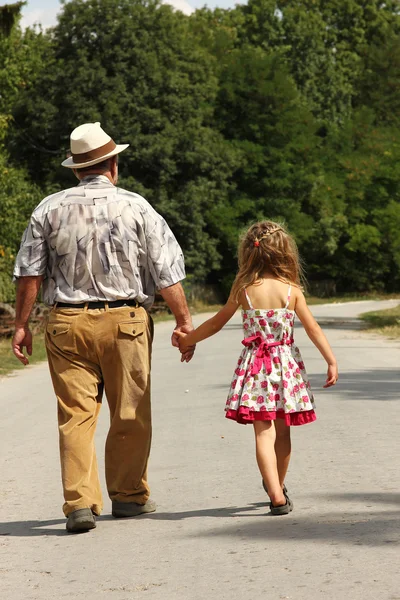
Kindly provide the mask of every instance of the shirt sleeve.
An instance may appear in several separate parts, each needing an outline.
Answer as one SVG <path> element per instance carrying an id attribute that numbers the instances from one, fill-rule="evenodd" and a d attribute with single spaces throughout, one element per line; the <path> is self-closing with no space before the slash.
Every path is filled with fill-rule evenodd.
<path id="1" fill-rule="evenodd" d="M 146 215 L 146 236 L 148 265 L 152 277 L 158 290 L 168 287 L 177 283 L 185 278 L 185 270 L 183 253 L 174 235 L 165 220 L 156 211 L 152 211 Z"/>
<path id="2" fill-rule="evenodd" d="M 38 276 L 45 275 L 47 267 L 48 253 L 47 244 L 43 232 L 43 227 L 33 214 L 28 225 L 23 235 L 19 251 L 16 260 L 14 268 L 14 280 L 20 277 L 29 276 Z"/>

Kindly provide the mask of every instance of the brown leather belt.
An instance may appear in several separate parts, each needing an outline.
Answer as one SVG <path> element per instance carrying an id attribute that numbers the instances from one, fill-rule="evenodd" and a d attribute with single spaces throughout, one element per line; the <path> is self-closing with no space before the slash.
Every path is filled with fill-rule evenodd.
<path id="1" fill-rule="evenodd" d="M 110 308 L 114 308 L 126 306 L 139 308 L 141 306 L 136 300 L 128 299 L 127 300 L 107 301 L 97 301 L 75 304 L 72 303 L 58 302 L 55 304 L 55 308 L 64 308 L 83 309 L 87 307 L 87 309 L 95 309 L 106 308 L 106 304 Z"/>

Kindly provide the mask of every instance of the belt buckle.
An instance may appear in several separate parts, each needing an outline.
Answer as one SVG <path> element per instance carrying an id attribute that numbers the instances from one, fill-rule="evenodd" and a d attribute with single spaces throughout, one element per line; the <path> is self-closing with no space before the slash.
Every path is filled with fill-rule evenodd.
<path id="1" fill-rule="evenodd" d="M 132 299 L 134 300 L 127 300 L 124 304 L 124 306 L 127 306 L 133 308 L 139 308 L 140 306 L 140 305 L 136 299 Z M 134 304 L 131 303 L 133 302 Z"/>

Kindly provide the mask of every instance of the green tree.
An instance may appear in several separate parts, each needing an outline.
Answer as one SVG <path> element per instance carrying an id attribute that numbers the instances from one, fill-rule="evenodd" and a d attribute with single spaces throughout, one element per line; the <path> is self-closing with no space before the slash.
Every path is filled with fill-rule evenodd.
<path id="1" fill-rule="evenodd" d="M 222 209 L 222 220 L 220 207 L 214 211 L 214 217 L 224 234 L 221 239 L 221 251 L 225 254 L 224 269 L 234 272 L 235 267 L 233 259 L 237 238 L 237 233 L 245 224 L 264 217 L 283 219 L 293 229 L 300 244 L 307 238 L 308 230 L 313 224 L 313 218 L 308 209 L 308 201 L 312 188 L 315 174 L 316 130 L 315 120 L 303 102 L 293 81 L 279 55 L 268 54 L 261 49 L 249 46 L 230 52 L 220 73 L 220 85 L 215 114 L 216 125 L 240 156 L 240 167 L 231 175 L 234 185 L 229 196 L 229 201 Z"/>
<path id="2" fill-rule="evenodd" d="M 388 36 L 397 37 L 400 32 L 400 18 L 397 0 L 390 0 L 384 3 L 378 0 L 249 0 L 247 4 L 237 7 L 238 40 L 244 45 L 250 44 L 268 51 L 279 51 L 284 57 L 300 91 L 306 97 L 315 116 L 324 120 L 340 122 L 350 114 L 353 96 L 357 93 L 356 82 L 364 67 L 365 49 L 372 44 L 381 44 Z"/>
<path id="3" fill-rule="evenodd" d="M 363 108 L 353 113 L 341 128 L 332 127 L 324 143 L 322 158 L 323 174 L 314 192 L 318 197 L 320 212 L 315 215 L 319 223 L 319 227 L 310 240 L 310 246 L 319 248 L 319 254 L 309 253 L 308 258 L 314 276 L 322 278 L 335 278 L 340 291 L 352 290 L 359 291 L 378 289 L 394 289 L 400 285 L 400 275 L 397 264 L 399 239 L 394 230 L 400 226 L 397 209 L 400 205 L 400 136 L 389 127 L 377 127 L 375 113 L 369 109 Z"/>
<path id="4" fill-rule="evenodd" d="M 130 147 L 121 158 L 121 185 L 143 194 L 166 216 L 186 251 L 188 267 L 196 278 L 204 279 L 210 266 L 217 267 L 219 258 L 215 240 L 208 234 L 208 217 L 210 210 L 225 197 L 235 155 L 218 132 L 210 127 L 218 84 L 214 71 L 215 61 L 208 51 L 194 41 L 186 16 L 155 0 L 73 0 L 65 4 L 52 35 L 52 52 L 47 68 L 36 83 L 22 95 L 15 112 L 16 118 L 37 146 L 50 150 L 60 149 L 58 157 L 34 152 L 29 147 L 22 157 L 33 178 L 50 188 L 57 183 L 71 184 L 70 174 L 58 166 L 68 147 L 70 131 L 81 122 L 98 121 L 117 140 L 130 142 Z M 14 144 L 22 141 L 16 137 Z"/>
<path id="5" fill-rule="evenodd" d="M 143 194 L 168 219 L 184 249 L 191 278 L 229 284 L 236 269 L 235 255 L 239 231 L 249 223 L 264 217 L 284 220 L 295 235 L 306 261 L 309 280 L 335 280 L 339 291 L 399 287 L 398 205 L 399 201 L 400 18 L 397 0 L 252 0 L 231 10 L 204 8 L 189 18 L 154 0 L 75 0 L 65 3 L 57 25 L 48 37 L 39 31 L 15 32 L 14 45 L 8 45 L 0 82 L 7 93 L 0 100 L 0 123 L 8 127 L 7 150 L 45 192 L 74 184 L 71 173 L 59 166 L 69 146 L 69 132 L 79 123 L 99 120 L 115 139 L 132 143 L 121 159 L 121 185 Z M 6 215 L 15 209 L 3 200 Z M 23 171 L 19 180 L 27 181 Z"/>
<path id="6" fill-rule="evenodd" d="M 400 122 L 400 36 L 391 34 L 386 39 L 375 42 L 365 47 L 364 54 L 363 68 L 357 83 L 357 90 L 354 97 L 353 104 L 356 108 L 363 106 L 368 107 L 374 110 L 377 123 L 389 124 L 398 129 Z"/>
<path id="7" fill-rule="evenodd" d="M 42 62 L 46 41 L 40 32 L 36 34 L 33 30 L 22 33 L 19 27 L 20 9 L 24 3 L 20 2 L 0 8 L 0 176 L 0 301 L 10 301 L 14 299 L 15 291 L 12 281 L 12 270 L 22 233 L 25 228 L 31 212 L 34 207 L 40 200 L 41 195 L 37 187 L 30 182 L 26 172 L 18 166 L 13 165 L 8 153 L 5 142 L 9 129 L 15 126 L 11 112 L 18 96 L 35 78 Z"/>

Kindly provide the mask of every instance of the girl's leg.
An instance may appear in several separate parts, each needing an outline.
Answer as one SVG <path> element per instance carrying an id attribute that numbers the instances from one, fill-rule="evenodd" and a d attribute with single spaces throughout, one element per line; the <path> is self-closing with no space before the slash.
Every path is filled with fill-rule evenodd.
<path id="1" fill-rule="evenodd" d="M 291 456 L 291 447 L 290 426 L 287 425 L 283 419 L 277 419 L 275 422 L 276 437 L 275 446 L 275 450 L 277 461 L 277 467 L 280 485 L 283 487 Z"/>
<path id="2" fill-rule="evenodd" d="M 253 423 L 254 427 L 256 444 L 256 456 L 258 465 L 263 479 L 267 487 L 271 501 L 274 506 L 285 505 L 286 501 L 279 478 L 277 464 L 277 458 L 275 452 L 276 433 L 274 421 L 256 421 Z"/>

